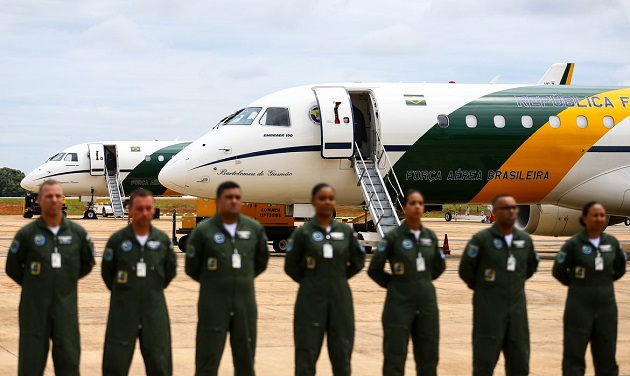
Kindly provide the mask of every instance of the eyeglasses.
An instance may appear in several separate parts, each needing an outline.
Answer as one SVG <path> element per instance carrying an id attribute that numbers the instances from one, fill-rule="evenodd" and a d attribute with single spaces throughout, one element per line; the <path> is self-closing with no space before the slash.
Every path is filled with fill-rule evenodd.
<path id="1" fill-rule="evenodd" d="M 518 210 L 518 206 L 516 205 L 511 205 L 513 206 L 508 206 L 496 207 L 493 209 L 498 210 Z"/>

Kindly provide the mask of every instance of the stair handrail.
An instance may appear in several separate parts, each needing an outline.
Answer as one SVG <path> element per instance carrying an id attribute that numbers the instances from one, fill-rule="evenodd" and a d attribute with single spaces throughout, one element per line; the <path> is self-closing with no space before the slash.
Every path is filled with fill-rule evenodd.
<path id="1" fill-rule="evenodd" d="M 377 221 L 374 223 L 377 228 L 381 221 L 384 217 L 385 209 L 381 204 L 380 200 L 377 201 L 380 208 L 380 213 L 377 213 L 378 208 L 374 204 L 374 200 L 370 197 L 365 197 L 368 201 L 368 206 L 374 208 L 375 213 L 372 213 L 372 215 L 377 214 L 377 218 L 372 219 Z M 356 142 L 355 143 L 355 149 L 358 154 L 359 161 L 363 167 L 363 171 L 359 178 L 359 183 L 362 185 L 366 184 L 363 181 L 363 176 L 367 171 L 367 166 Z M 373 183 L 372 178 L 368 172 L 367 176 L 372 189 L 373 194 L 377 191 Z M 378 173 L 378 168 L 376 165 L 375 168 Z M 384 185 L 385 193 L 387 193 L 385 187 Z M 357 168 L 356 164 L 354 168 Z"/>
<path id="2" fill-rule="evenodd" d="M 384 175 L 387 181 L 393 189 L 396 194 L 395 203 L 397 203 L 402 210 L 402 204 L 401 197 L 404 197 L 404 193 L 401 186 L 399 181 L 394 171 L 393 165 L 386 151 L 379 132 L 376 129 L 375 133 L 377 137 L 377 141 L 380 145 L 381 152 L 379 157 L 377 152 L 375 152 L 375 158 L 377 169 L 383 155 L 385 158 L 386 164 L 385 168 L 388 169 L 387 173 Z M 395 186 L 391 180 L 390 173 L 394 178 Z M 381 177 L 384 180 L 382 176 Z"/>

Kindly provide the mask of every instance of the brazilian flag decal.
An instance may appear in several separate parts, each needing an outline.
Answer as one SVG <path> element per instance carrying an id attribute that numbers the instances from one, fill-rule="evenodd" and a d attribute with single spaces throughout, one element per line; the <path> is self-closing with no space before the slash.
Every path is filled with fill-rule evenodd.
<path id="1" fill-rule="evenodd" d="M 409 106 L 427 106 L 426 101 L 424 97 L 424 95 L 404 95 L 406 105 Z"/>

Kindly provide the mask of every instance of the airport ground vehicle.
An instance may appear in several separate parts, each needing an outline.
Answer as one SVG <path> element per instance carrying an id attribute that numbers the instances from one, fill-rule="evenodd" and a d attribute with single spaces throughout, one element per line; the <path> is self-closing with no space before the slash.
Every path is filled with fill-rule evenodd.
<path id="1" fill-rule="evenodd" d="M 295 228 L 294 217 L 286 214 L 286 205 L 263 204 L 257 203 L 244 203 L 241 210 L 241 213 L 257 220 L 264 226 L 269 240 L 273 243 L 273 249 L 277 252 L 282 253 L 286 252 L 289 237 Z M 172 237 L 173 243 L 177 245 L 182 252 L 186 252 L 186 241 L 198 223 L 207 218 L 213 216 L 216 212 L 216 207 L 215 200 L 200 198 L 197 200 L 196 215 L 184 215 L 182 218 L 182 227 L 176 230 L 175 219 L 176 213 L 174 213 L 173 232 Z M 184 235 L 178 239 L 176 234 Z"/>
<path id="2" fill-rule="evenodd" d="M 37 199 L 38 193 L 29 193 L 25 195 L 23 211 L 23 218 L 31 218 L 35 215 L 41 215 L 41 208 L 38 202 L 37 203 Z M 67 210 L 66 199 L 64 195 L 63 204 L 63 213 L 65 217 L 67 214 Z"/>

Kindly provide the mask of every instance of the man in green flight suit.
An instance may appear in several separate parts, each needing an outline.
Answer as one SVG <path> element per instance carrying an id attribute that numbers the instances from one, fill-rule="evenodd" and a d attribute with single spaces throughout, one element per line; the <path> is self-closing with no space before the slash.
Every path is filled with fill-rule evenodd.
<path id="1" fill-rule="evenodd" d="M 137 337 L 139 338 L 141 352 L 144 359 L 147 375 L 172 375 L 171 339 L 169 318 L 163 290 L 167 287 L 176 274 L 176 258 L 169 236 L 150 224 L 155 211 L 154 198 L 150 191 L 140 188 L 131 193 L 128 208 L 131 224 L 113 234 L 108 240 L 103 254 L 102 269 L 102 277 L 111 294 L 102 365 L 103 375 L 127 375 L 131 364 Z"/>
<path id="2" fill-rule="evenodd" d="M 524 287 L 525 281 L 535 273 L 539 260 L 530 236 L 523 231 L 514 228 L 518 207 L 514 198 L 508 195 L 498 195 L 492 202 L 496 223 L 488 229 L 480 231 L 472 237 L 463 253 L 459 269 L 459 275 L 474 292 L 473 297 L 473 375 L 492 375 L 501 350 L 504 354 L 506 376 L 527 375 L 529 371 L 530 345 L 525 291 Z"/>
<path id="3" fill-rule="evenodd" d="M 53 343 L 52 356 L 56 375 L 79 375 L 80 341 L 77 302 L 77 288 L 78 280 L 90 272 L 94 264 L 93 245 L 89 235 L 81 226 L 65 218 L 62 211 L 63 193 L 61 185 L 57 180 L 46 180 L 40 186 L 37 200 L 41 207 L 41 216 L 18 231 L 11 245 L 6 264 L 6 274 L 22 287 L 19 315 L 20 333 L 18 375 L 42 375 L 45 369 L 50 339 Z"/>
<path id="4" fill-rule="evenodd" d="M 254 220 L 240 214 L 242 193 L 239 185 L 229 180 L 218 185 L 216 194 L 217 212 L 214 216 L 199 223 L 187 241 L 185 270 L 188 275 L 201 284 L 198 305 L 198 320 L 196 344 L 196 375 L 217 375 L 220 361 L 224 348 L 227 334 L 229 331 L 235 371 L 235 375 L 254 375 L 254 363 L 256 342 L 257 305 L 255 300 L 254 279 L 266 269 L 269 257 L 266 234 L 264 227 Z"/>

